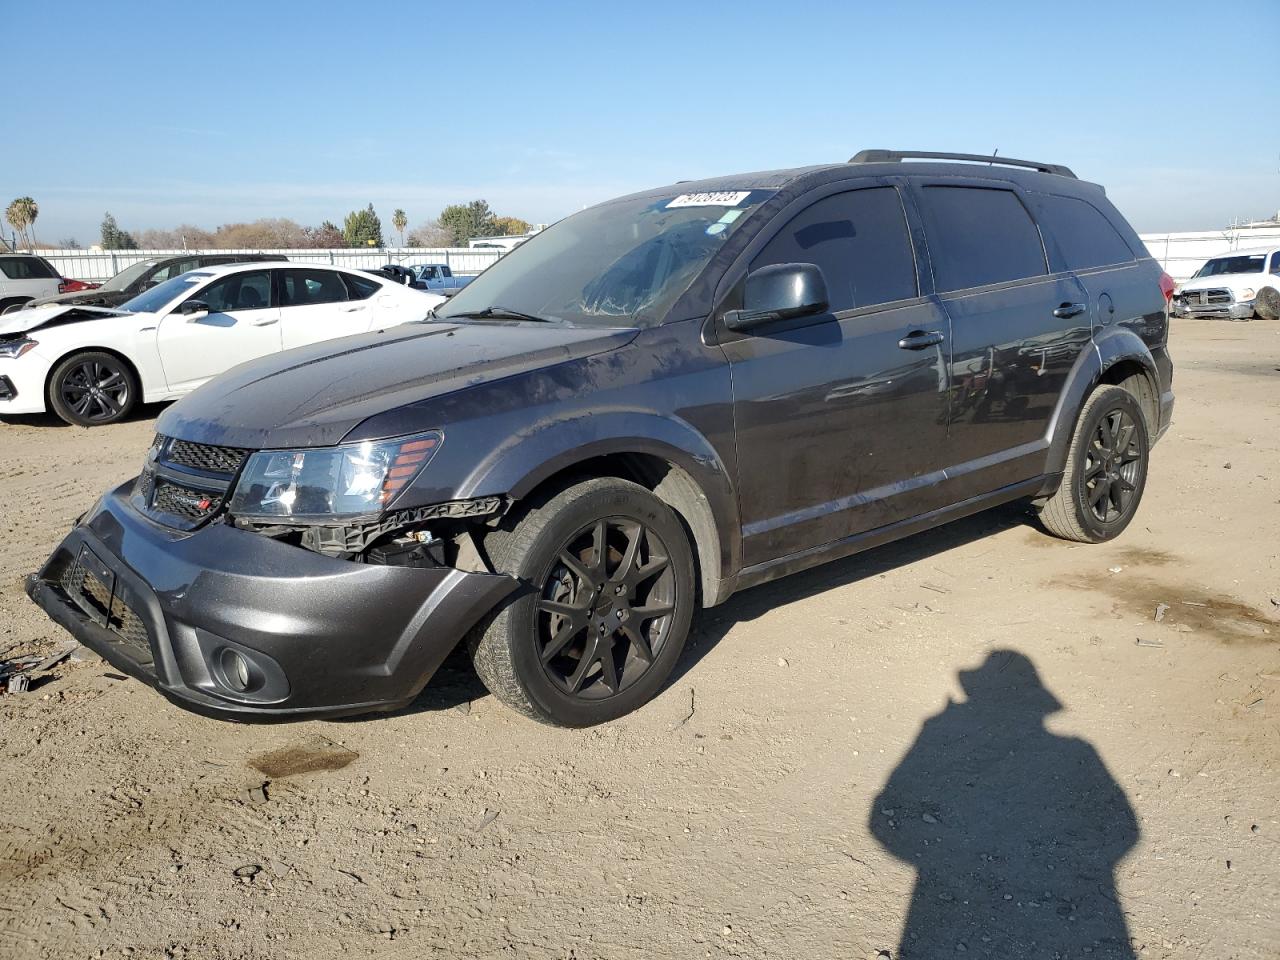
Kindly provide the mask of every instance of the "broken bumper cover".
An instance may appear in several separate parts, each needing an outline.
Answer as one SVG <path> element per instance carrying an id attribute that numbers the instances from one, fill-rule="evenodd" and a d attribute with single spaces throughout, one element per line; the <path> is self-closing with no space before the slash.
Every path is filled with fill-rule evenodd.
<path id="1" fill-rule="evenodd" d="M 131 482 L 110 492 L 74 527 L 38 573 L 28 578 L 27 593 L 50 617 L 117 668 L 149 684 L 180 705 L 197 712 L 234 719 L 280 719 L 326 717 L 393 709 L 410 703 L 473 624 L 513 593 L 519 582 L 507 576 L 439 568 L 424 569 L 360 564 L 326 557 L 221 523 L 186 533 L 153 523 L 128 506 Z"/>

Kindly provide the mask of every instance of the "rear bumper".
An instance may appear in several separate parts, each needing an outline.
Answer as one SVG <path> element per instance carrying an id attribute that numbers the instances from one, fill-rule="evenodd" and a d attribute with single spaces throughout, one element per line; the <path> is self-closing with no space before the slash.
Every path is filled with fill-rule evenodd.
<path id="1" fill-rule="evenodd" d="M 219 523 L 188 534 L 155 524 L 128 506 L 129 483 L 105 495 L 73 529 L 26 586 L 28 594 L 50 617 L 120 670 L 151 685 L 175 703 L 200 713 L 240 720 L 327 717 L 393 709 L 411 702 L 471 626 L 515 591 L 519 582 L 507 576 L 453 570 L 374 566 L 332 559 Z"/>

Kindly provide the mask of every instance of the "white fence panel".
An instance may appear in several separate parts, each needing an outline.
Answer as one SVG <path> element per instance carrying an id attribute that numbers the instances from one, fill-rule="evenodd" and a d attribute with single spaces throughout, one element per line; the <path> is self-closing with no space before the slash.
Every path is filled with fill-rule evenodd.
<path id="1" fill-rule="evenodd" d="M 87 250 L 42 250 L 37 252 L 54 266 L 63 277 L 87 281 L 104 281 L 129 266 L 148 259 L 189 254 L 256 254 L 277 255 L 299 263 L 322 263 L 358 269 L 374 268 L 389 263 L 445 263 L 457 275 L 477 275 L 505 253 L 501 249 L 441 248 L 390 248 L 366 249 L 338 248 L 324 249 L 140 250 L 91 251 Z"/>
<path id="2" fill-rule="evenodd" d="M 1160 262 L 1167 273 L 1178 282 L 1186 281 L 1210 258 L 1238 250 L 1260 247 L 1280 246 L 1280 226 L 1268 226 L 1227 230 L 1140 235 L 1152 256 Z"/>

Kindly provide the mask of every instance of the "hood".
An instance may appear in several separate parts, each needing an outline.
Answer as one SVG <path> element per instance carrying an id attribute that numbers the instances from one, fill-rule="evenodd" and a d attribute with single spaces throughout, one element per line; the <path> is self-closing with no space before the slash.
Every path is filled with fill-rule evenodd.
<path id="1" fill-rule="evenodd" d="M 1177 292 L 1188 292 L 1209 289 L 1227 288 L 1234 290 L 1249 288 L 1255 288 L 1267 285 L 1267 275 L 1260 272 L 1248 273 L 1222 274 L 1189 280 L 1179 285 Z"/>
<path id="2" fill-rule="evenodd" d="M 0 316 L 0 336 L 24 333 L 51 326 L 101 319 L 105 317 L 128 315 L 128 312 L 106 308 L 74 305 L 51 305 L 32 307 Z"/>
<path id="3" fill-rule="evenodd" d="M 415 323 L 297 348 L 242 364 L 213 379 L 163 412 L 157 424 L 157 433 L 197 442 L 254 449 L 335 445 L 365 419 L 402 406 L 620 347 L 636 337 L 637 329 L 587 328 L 487 321 L 475 323 Z"/>
<path id="4" fill-rule="evenodd" d="M 137 291 L 132 293 L 127 291 L 105 291 L 99 288 L 91 290 L 85 290 L 41 298 L 33 301 L 33 305 L 85 305 L 109 307 L 116 307 L 136 295 Z"/>

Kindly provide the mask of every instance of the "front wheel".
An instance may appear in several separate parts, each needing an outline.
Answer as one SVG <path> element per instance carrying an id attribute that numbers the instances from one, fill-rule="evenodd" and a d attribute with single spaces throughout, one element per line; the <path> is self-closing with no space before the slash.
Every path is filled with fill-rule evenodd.
<path id="1" fill-rule="evenodd" d="M 106 425 L 123 419 L 137 403 L 140 390 L 136 376 L 125 362 L 113 354 L 95 351 L 75 354 L 62 361 L 54 370 L 49 383 L 49 402 L 54 412 L 69 424 L 86 427 Z"/>
<path id="2" fill-rule="evenodd" d="M 1260 319 L 1267 320 L 1280 319 L 1280 292 L 1271 287 L 1263 287 L 1257 291 L 1254 308 L 1254 315 Z"/>
<path id="3" fill-rule="evenodd" d="M 690 544 L 681 523 L 672 510 L 642 486 L 612 478 L 601 478 L 574 485 L 528 511 L 511 530 L 488 539 L 495 569 L 514 575 L 527 585 L 527 591 L 500 611 L 488 624 L 471 648 L 475 669 L 489 690 L 505 704 L 543 723 L 579 728 L 609 721 L 638 708 L 659 692 L 671 673 L 685 645 L 694 603 L 694 568 Z"/>
<path id="4" fill-rule="evenodd" d="M 1149 436 L 1145 417 L 1136 398 L 1122 387 L 1102 386 L 1089 396 L 1079 416 L 1059 490 L 1039 508 L 1040 521 L 1050 532 L 1065 539 L 1090 543 L 1101 543 L 1117 537 L 1133 519 L 1144 492 L 1149 460 Z"/>

